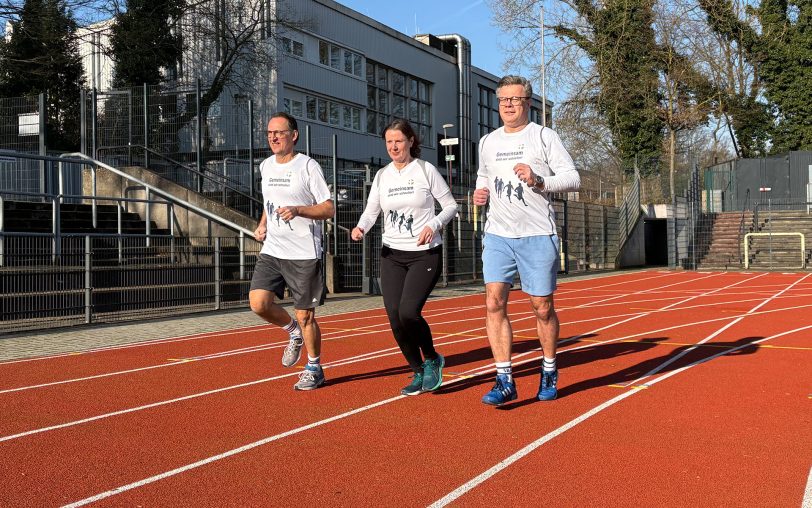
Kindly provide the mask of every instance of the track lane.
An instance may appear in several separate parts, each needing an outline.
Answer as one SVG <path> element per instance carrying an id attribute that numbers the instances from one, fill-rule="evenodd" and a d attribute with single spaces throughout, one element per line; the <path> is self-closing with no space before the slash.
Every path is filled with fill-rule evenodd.
<path id="1" fill-rule="evenodd" d="M 530 379 L 537 376 L 527 374 L 525 379 L 520 378 L 522 381 L 522 390 L 526 393 L 530 394 L 534 392 L 533 386 L 536 382 L 536 379 Z M 451 355 L 453 359 L 457 354 L 462 355 L 469 355 L 471 351 L 470 343 L 463 348 L 464 350 Z M 489 352 L 487 349 L 487 343 L 483 344 L 484 348 L 476 348 L 482 350 L 480 352 L 483 359 L 487 354 L 489 357 Z M 469 390 L 460 390 L 455 392 L 451 390 L 449 395 L 459 393 L 460 396 Z M 394 391 L 401 385 L 399 384 L 404 384 L 402 380 L 394 384 Z M 475 399 L 475 403 L 478 403 L 478 398 L 481 394 L 477 393 Z M 482 381 L 479 384 L 486 388 L 485 386 L 486 382 Z M 404 416 L 410 417 L 412 413 L 408 413 Z M 284 394 L 289 398 L 289 391 Z M 458 365 L 462 365 L 464 362 L 458 362 Z M 514 409 L 514 411 L 521 410 L 521 405 L 519 409 Z M 584 391 L 584 393 L 588 393 L 591 391 Z M 422 399 L 422 397 L 418 397 L 417 399 Z M 531 343 L 534 341 L 526 341 Z M 217 401 L 212 403 L 217 404 Z M 478 392 L 481 390 L 475 390 Z M 470 402 L 469 400 L 466 404 Z"/>

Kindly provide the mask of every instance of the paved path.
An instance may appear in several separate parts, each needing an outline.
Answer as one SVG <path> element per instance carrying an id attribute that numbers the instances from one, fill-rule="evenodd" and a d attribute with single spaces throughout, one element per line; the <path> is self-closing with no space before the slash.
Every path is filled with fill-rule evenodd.
<path id="1" fill-rule="evenodd" d="M 175 317 L 160 318 L 122 323 L 71 327 L 42 331 L 32 331 L 0 336 L 0 361 L 80 351 L 94 348 L 132 343 L 150 340 L 261 325 L 266 323 L 246 307 L 242 309 L 203 312 Z M 322 316 L 384 307 L 382 297 L 355 293 L 343 293 L 335 295 L 329 295 L 324 305 L 317 310 L 317 316 Z M 460 295 L 483 291 L 483 286 L 437 288 L 432 297 Z M 284 307 L 290 308 L 290 303 L 283 303 Z"/>

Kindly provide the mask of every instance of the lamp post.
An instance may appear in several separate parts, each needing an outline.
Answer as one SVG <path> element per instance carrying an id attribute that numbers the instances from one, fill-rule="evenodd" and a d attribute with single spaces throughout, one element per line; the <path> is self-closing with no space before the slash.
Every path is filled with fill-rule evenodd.
<path id="1" fill-rule="evenodd" d="M 447 176 L 449 187 L 450 189 L 452 186 L 452 164 L 451 149 L 451 145 L 447 143 L 448 138 L 447 135 L 447 129 L 453 128 L 455 126 L 451 123 L 447 123 L 442 125 L 443 130 L 444 134 L 444 141 L 446 160 L 447 172 Z"/>

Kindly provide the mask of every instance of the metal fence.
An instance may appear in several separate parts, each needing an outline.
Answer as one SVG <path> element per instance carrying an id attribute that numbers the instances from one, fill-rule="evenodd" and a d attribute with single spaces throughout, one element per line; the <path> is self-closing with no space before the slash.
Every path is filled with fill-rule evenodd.
<path id="1" fill-rule="evenodd" d="M 379 292 L 378 281 L 380 274 L 379 258 L 383 218 L 379 218 L 375 227 L 368 231 L 361 243 L 349 240 L 349 233 L 356 225 L 366 205 L 366 199 L 376 168 L 367 167 L 363 174 L 357 171 L 351 179 L 340 180 L 339 194 L 347 197 L 337 201 L 336 224 L 329 223 L 326 230 L 327 250 L 334 267 L 335 287 L 343 291 Z M 571 201 L 558 197 L 553 199 L 553 206 L 556 214 L 557 232 L 561 240 L 561 273 L 614 269 L 621 240 L 621 222 L 618 208 L 611 206 Z M 473 206 L 471 190 L 457 197 L 458 213 L 444 230 L 442 285 L 480 281 L 482 276 L 481 249 L 485 208 Z M 324 171 L 328 174 L 331 169 L 327 167 Z M 325 166 L 330 161 L 322 161 Z"/>
<path id="2" fill-rule="evenodd" d="M 675 265 L 683 268 L 703 270 L 802 270 L 809 269 L 812 252 L 808 240 L 812 239 L 812 201 L 806 197 L 809 191 L 808 179 L 812 160 L 812 152 L 792 152 L 786 156 L 732 161 L 702 169 L 695 167 L 691 175 L 689 190 L 675 205 L 675 229 L 670 229 L 680 254 L 675 257 Z"/>
<path id="3" fill-rule="evenodd" d="M 11 150 L 33 153 L 45 153 L 45 117 L 44 94 L 38 96 L 26 97 L 0 98 L 0 149 Z"/>
<path id="4" fill-rule="evenodd" d="M 89 323 L 106 323 L 245 306 L 259 245 L 252 240 L 241 257 L 237 238 L 215 238 L 211 245 L 202 240 L 189 239 L 181 245 L 166 238 L 153 238 L 151 245 L 146 245 L 144 238 L 123 238 L 123 259 L 120 244 L 108 236 L 84 235 L 66 235 L 61 240 L 61 256 L 52 257 L 51 235 L 34 236 L 6 234 L 6 264 L 0 268 L 0 332 L 4 333 Z"/>
<path id="5" fill-rule="evenodd" d="M 792 151 L 785 154 L 763 158 L 741 159 L 723 162 L 706 168 L 703 177 L 703 210 L 710 213 L 737 211 L 748 209 L 748 204 L 766 203 L 770 200 L 801 202 L 812 201 L 812 151 Z"/>

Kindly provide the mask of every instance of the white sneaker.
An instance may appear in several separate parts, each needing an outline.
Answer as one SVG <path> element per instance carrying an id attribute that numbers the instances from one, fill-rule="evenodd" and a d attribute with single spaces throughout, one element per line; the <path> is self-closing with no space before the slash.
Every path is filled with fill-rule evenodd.
<path id="1" fill-rule="evenodd" d="M 285 348 L 282 358 L 282 365 L 285 367 L 290 367 L 296 364 L 300 360 L 302 351 L 303 339 L 301 336 L 295 336 L 291 335 L 288 345 Z"/>

